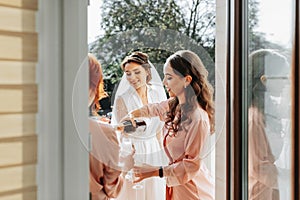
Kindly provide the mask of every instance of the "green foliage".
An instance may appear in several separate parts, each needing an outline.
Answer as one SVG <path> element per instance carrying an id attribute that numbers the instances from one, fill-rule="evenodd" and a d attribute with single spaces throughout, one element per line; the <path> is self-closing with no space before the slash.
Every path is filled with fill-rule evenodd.
<path id="1" fill-rule="evenodd" d="M 154 64 L 162 79 L 162 67 L 167 57 L 176 51 L 182 49 L 189 49 L 196 52 L 202 59 L 209 72 L 209 80 L 214 86 L 215 78 L 215 66 L 214 62 L 215 56 L 215 18 L 216 10 L 215 0 L 188 0 L 184 1 L 180 0 L 111 0 L 103 2 L 101 9 L 102 18 L 101 27 L 105 34 L 97 39 L 96 43 L 90 44 L 90 51 L 97 56 L 102 65 L 105 77 L 106 89 L 111 95 L 116 83 L 120 80 L 123 73 L 120 67 L 120 63 L 125 57 L 133 51 L 138 50 L 148 53 L 151 61 Z M 252 41 L 259 41 L 263 37 L 254 33 L 253 29 L 257 24 L 257 0 L 250 0 L 249 22 L 250 30 L 250 36 L 256 39 Z M 249 46 L 257 45 L 255 42 Z"/>
<path id="2" fill-rule="evenodd" d="M 110 36 L 118 33 L 127 31 L 136 28 L 155 27 L 159 27 L 163 29 L 171 29 L 178 30 L 183 28 L 184 24 L 183 17 L 177 4 L 172 0 L 163 0 L 159 1 L 155 0 L 149 0 L 145 1 L 141 0 L 114 0 L 110 1 L 106 1 L 103 5 L 101 10 L 103 11 L 102 17 L 104 22 L 101 24 L 101 28 L 105 31 L 105 35 Z"/>
<path id="3" fill-rule="evenodd" d="M 132 51 L 139 50 L 146 52 L 149 56 L 152 63 L 154 63 L 162 77 L 162 64 L 172 52 L 169 52 L 165 49 L 174 49 L 174 43 L 168 44 L 162 41 L 170 40 L 172 36 L 167 36 L 162 34 L 161 30 L 173 30 L 183 32 L 185 26 L 184 23 L 183 16 L 178 5 L 172 0 L 161 0 L 163 1 L 151 0 L 146 1 L 140 0 L 112 0 L 104 2 L 101 9 L 102 13 L 102 22 L 101 27 L 105 32 L 104 36 L 100 38 L 94 43 L 90 45 L 90 51 L 96 55 L 102 65 L 105 76 L 105 80 L 108 88 L 119 80 L 123 74 L 120 68 L 121 61 Z"/>

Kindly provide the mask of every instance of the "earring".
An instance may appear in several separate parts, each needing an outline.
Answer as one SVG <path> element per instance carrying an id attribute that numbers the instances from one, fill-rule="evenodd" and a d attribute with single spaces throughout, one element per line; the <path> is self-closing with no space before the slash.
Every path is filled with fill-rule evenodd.
<path id="1" fill-rule="evenodd" d="M 184 85 L 184 88 L 186 88 L 186 85 Z"/>
<path id="2" fill-rule="evenodd" d="M 264 75 L 263 74 L 260 78 L 261 81 L 264 86 L 266 85 L 267 77 Z"/>

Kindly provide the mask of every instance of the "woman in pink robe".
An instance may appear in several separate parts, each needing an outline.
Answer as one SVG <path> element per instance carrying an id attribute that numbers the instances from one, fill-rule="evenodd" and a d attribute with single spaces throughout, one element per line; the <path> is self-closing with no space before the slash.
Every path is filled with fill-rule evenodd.
<path id="1" fill-rule="evenodd" d="M 248 165 L 249 183 L 249 200 L 279 200 L 279 192 L 277 182 L 277 178 L 278 174 L 277 169 L 274 163 L 275 159 L 272 153 L 268 139 L 265 130 L 265 120 L 263 115 L 256 106 L 250 106 L 248 116 L 249 124 L 249 133 L 248 137 L 249 143 Z"/>
<path id="2" fill-rule="evenodd" d="M 89 156 L 90 174 L 90 179 L 89 183 L 90 187 L 90 200 L 106 200 L 117 197 L 121 190 L 123 184 L 123 180 L 121 174 L 122 170 L 118 167 L 119 159 L 119 146 L 116 133 L 113 128 L 109 125 L 102 122 L 98 120 L 94 117 L 90 117 L 89 120 L 89 128 L 91 136 L 92 143 L 90 152 Z M 100 64 L 97 60 L 93 55 L 89 54 L 89 101 L 89 108 L 93 107 L 91 114 L 93 116 L 98 111 L 99 107 L 95 106 L 98 103 L 102 77 L 102 73 Z M 133 160 L 132 155 L 130 155 L 123 159 L 127 162 L 124 162 L 125 168 L 130 169 L 130 166 L 133 166 Z"/>
<path id="3" fill-rule="evenodd" d="M 251 81 L 249 85 L 249 96 L 248 94 L 250 105 L 248 115 L 248 193 L 248 200 L 280 200 L 278 185 L 278 172 L 275 163 L 275 158 L 272 152 L 272 149 L 267 136 L 273 134 L 266 129 L 268 113 L 265 111 L 268 111 L 266 102 L 265 98 L 271 95 L 280 96 L 284 79 L 282 77 L 287 76 L 288 68 L 288 64 L 285 58 L 275 51 L 267 49 L 261 49 L 251 53 L 249 59 L 249 77 L 251 77 Z M 277 107 L 272 107 L 272 113 L 276 112 Z M 272 122 L 272 127 L 276 127 L 279 125 Z"/>
<path id="4" fill-rule="evenodd" d="M 121 170 L 118 169 L 119 151 L 117 136 L 112 127 L 107 124 L 102 123 L 97 121 L 93 119 L 89 119 L 89 124 L 90 132 L 92 140 L 92 147 L 91 151 L 89 155 L 90 175 L 90 192 L 91 200 L 106 200 L 117 197 L 121 190 L 123 183 L 123 179 L 121 175 Z"/>
<path id="5" fill-rule="evenodd" d="M 170 99 L 159 103 L 146 105 L 139 109 L 132 111 L 127 118 L 133 119 L 140 117 L 150 117 L 159 116 L 161 120 L 166 123 L 163 129 L 164 145 L 165 151 L 169 159 L 169 165 L 160 167 L 147 165 L 134 168 L 135 174 L 135 183 L 150 177 L 157 176 L 166 178 L 167 185 L 166 190 L 166 199 L 171 200 L 180 200 L 184 199 L 193 200 L 211 200 L 215 199 L 214 193 L 214 181 L 210 173 L 201 157 L 201 153 L 207 138 L 214 130 L 214 117 L 213 90 L 207 79 L 208 72 L 197 55 L 191 51 L 185 50 L 177 52 L 169 57 L 166 62 L 164 68 L 164 84 L 170 96 Z"/>

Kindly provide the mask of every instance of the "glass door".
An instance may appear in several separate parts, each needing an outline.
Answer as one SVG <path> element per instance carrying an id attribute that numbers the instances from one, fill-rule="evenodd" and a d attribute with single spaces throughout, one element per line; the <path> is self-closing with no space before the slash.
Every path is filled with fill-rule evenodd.
<path id="1" fill-rule="evenodd" d="M 292 31 L 293 9 L 291 0 L 250 0 L 248 4 L 248 100 L 248 199 L 261 199 L 268 200 L 291 199 L 291 136 L 291 66 L 292 44 Z"/>

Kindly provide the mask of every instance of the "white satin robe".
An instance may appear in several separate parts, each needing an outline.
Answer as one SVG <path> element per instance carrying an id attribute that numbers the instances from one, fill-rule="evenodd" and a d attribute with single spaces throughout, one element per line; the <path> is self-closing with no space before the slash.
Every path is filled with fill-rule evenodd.
<path id="1" fill-rule="evenodd" d="M 147 125 L 146 131 L 137 131 L 133 133 L 130 137 L 135 148 L 135 154 L 134 156 L 135 164 L 139 164 L 144 163 L 151 165 L 158 166 L 162 166 L 167 165 L 168 161 L 162 147 L 162 139 L 161 137 L 163 124 L 158 117 L 154 118 L 143 118 Z M 122 200 L 135 199 L 136 196 L 138 200 L 165 200 L 165 190 L 166 184 L 165 180 L 158 177 L 152 177 L 139 183 L 145 187 L 141 190 L 136 190 L 132 189 L 133 184 L 129 181 L 125 179 L 124 184 L 120 193 L 116 200 Z M 117 123 L 126 115 L 131 111 L 139 108 L 143 106 L 143 104 L 135 89 L 131 86 L 129 89 L 119 96 L 116 97 L 116 102 L 114 106 L 115 111 L 112 112 L 116 114 L 116 116 L 112 116 L 116 119 Z M 161 96 L 156 89 L 155 86 L 147 86 L 147 91 L 148 103 L 153 103 L 162 101 Z"/>

